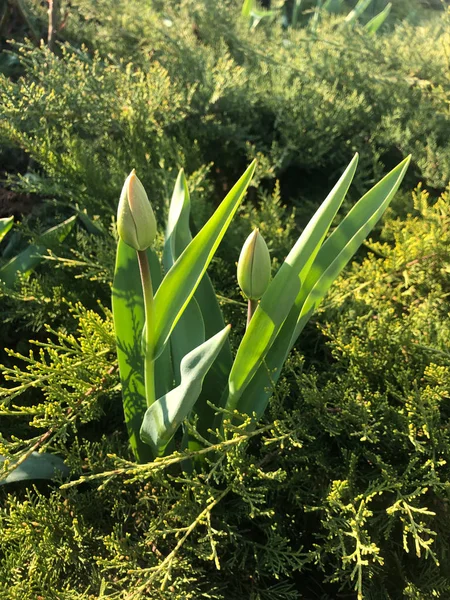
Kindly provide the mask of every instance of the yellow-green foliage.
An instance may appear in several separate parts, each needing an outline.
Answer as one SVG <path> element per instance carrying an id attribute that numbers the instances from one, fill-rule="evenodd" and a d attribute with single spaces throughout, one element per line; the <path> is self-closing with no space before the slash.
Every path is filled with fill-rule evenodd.
<path id="1" fill-rule="evenodd" d="M 169 186 L 164 173 L 183 166 L 189 174 L 213 162 L 216 168 L 208 175 L 222 191 L 256 153 L 265 157 L 265 167 L 257 177 L 279 177 L 287 200 L 297 201 L 306 195 L 320 197 L 356 150 L 361 153 L 360 185 L 369 183 L 412 151 L 416 173 L 430 186 L 443 189 L 450 176 L 448 101 L 449 88 L 448 67 L 449 26 L 446 14 L 417 26 L 404 22 L 382 35 L 368 36 L 357 26 L 350 32 L 340 26 L 335 16 L 321 18 L 315 36 L 306 28 L 284 30 L 276 24 L 262 24 L 249 34 L 246 22 L 241 19 L 238 3 L 188 0 L 150 5 L 134 0 L 126 2 L 79 0 L 70 3 L 66 25 L 61 34 L 68 41 L 54 54 L 27 44 L 19 52 L 23 67 L 22 79 L 0 78 L 0 137 L 3 144 L 21 149 L 33 158 L 39 175 L 16 181 L 21 188 L 88 206 L 93 212 L 111 210 L 123 177 L 134 167 L 160 209 Z"/>
<path id="2" fill-rule="evenodd" d="M 205 452 L 196 472 L 182 473 L 183 455 L 174 455 L 143 466 L 132 463 L 121 416 L 110 314 L 99 316 L 78 306 L 72 313 L 78 326 L 77 334 L 51 333 L 51 342 L 11 373 L 15 380 L 6 387 L 25 385 L 24 394 L 12 394 L 3 388 L 2 452 L 18 452 L 26 441 L 51 431 L 42 444 L 65 457 L 72 470 L 71 488 L 41 485 L 35 490 L 1 489 L 0 551 L 4 557 L 0 569 L 4 597 L 32 600 L 39 594 L 46 598 L 125 598 L 134 593 L 136 598 L 292 599 L 303 598 L 334 600 L 340 594 L 367 599 L 447 597 L 450 593 L 449 544 L 450 382 L 450 331 L 446 299 L 450 291 L 450 212 L 447 192 L 434 204 L 420 188 L 414 194 L 414 212 L 405 218 L 388 217 L 379 240 L 367 243 L 367 256 L 351 266 L 336 284 L 287 365 L 264 423 L 251 433 L 235 426 Z M 278 211 L 276 192 L 269 215 Z"/>
<path id="3" fill-rule="evenodd" d="M 132 462 L 123 421 L 110 313 L 95 302 L 108 303 L 113 257 L 111 235 L 93 237 L 77 229 L 64 248 L 12 291 L 2 290 L 2 340 L 15 348 L 2 372 L 8 377 L 0 391 L 0 453 L 14 456 L 33 446 L 60 454 L 72 470 L 73 488 L 50 485 L 0 487 L 0 596 L 16 600 L 126 598 L 269 600 L 364 598 L 372 600 L 450 598 L 449 544 L 450 384 L 450 333 L 447 302 L 450 291 L 450 194 L 434 203 L 418 188 L 409 216 L 388 218 L 381 233 L 335 285 L 288 362 L 264 422 L 252 434 L 234 426 L 203 457 L 197 472 L 182 472 L 182 455 L 138 467 Z M 261 23 L 250 35 L 238 2 L 164 2 L 70 0 L 66 26 L 60 33 L 67 42 L 53 54 L 29 44 L 21 47 L 22 78 L 0 77 L 0 142 L 33 158 L 25 178 L 10 176 L 10 184 L 59 200 L 62 213 L 77 204 L 100 216 L 107 232 L 124 176 L 135 166 L 161 216 L 179 165 L 188 172 L 196 228 L 210 215 L 212 206 L 251 157 L 258 155 L 260 196 L 253 189 L 211 269 L 211 276 L 223 297 L 223 308 L 236 336 L 244 325 L 245 313 L 234 277 L 239 248 L 253 226 L 261 227 L 276 269 L 297 236 L 297 225 L 355 150 L 362 152 L 361 189 L 410 150 L 416 165 L 411 173 L 442 189 L 450 179 L 448 50 L 449 30 L 446 14 L 416 27 L 406 23 L 369 38 L 356 26 L 350 35 L 337 26 L 336 17 L 320 19 L 314 39 L 308 29 L 286 30 Z M 39 332 L 31 356 L 17 329 L 31 326 Z"/>

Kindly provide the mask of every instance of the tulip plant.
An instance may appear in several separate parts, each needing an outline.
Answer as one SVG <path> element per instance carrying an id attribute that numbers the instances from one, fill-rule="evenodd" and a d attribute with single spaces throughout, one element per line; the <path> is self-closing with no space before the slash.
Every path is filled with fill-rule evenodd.
<path id="1" fill-rule="evenodd" d="M 132 449 L 138 461 L 143 462 L 168 452 L 173 448 L 173 437 L 184 421 L 195 414 L 198 436 L 193 440 L 186 435 L 180 438 L 182 447 L 197 448 L 203 438 L 206 444 L 211 431 L 221 425 L 211 406 L 225 408 L 220 414 L 244 413 L 257 420 L 262 416 L 290 351 L 299 335 L 332 284 L 385 211 L 404 177 L 410 158 L 404 160 L 360 199 L 327 237 L 332 222 L 345 197 L 356 170 L 358 159 L 356 155 L 302 233 L 278 271 L 271 280 L 269 251 L 260 233 L 256 229 L 245 242 L 238 264 L 238 281 L 248 302 L 247 327 L 233 359 L 228 338 L 230 326 L 225 326 L 222 314 L 206 270 L 244 196 L 253 176 L 255 163 L 251 164 L 198 234 L 193 239 L 189 227 L 190 198 L 183 170 L 178 175 L 170 205 L 162 261 L 152 248 L 156 232 L 156 221 L 144 187 L 133 171 L 125 181 L 119 204 L 117 224 L 119 237 L 112 294 L 112 302 L 125 417 Z"/>

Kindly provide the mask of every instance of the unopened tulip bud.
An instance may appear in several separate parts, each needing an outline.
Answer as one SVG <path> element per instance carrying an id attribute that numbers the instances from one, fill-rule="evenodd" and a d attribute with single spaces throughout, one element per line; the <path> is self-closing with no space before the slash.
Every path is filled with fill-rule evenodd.
<path id="1" fill-rule="evenodd" d="M 238 283 L 245 296 L 250 300 L 259 300 L 266 290 L 269 284 L 271 276 L 271 262 L 268 248 L 263 238 L 258 229 L 255 229 L 245 242 L 239 257 L 237 272 Z"/>
<path id="2" fill-rule="evenodd" d="M 141 251 L 145 250 L 152 245 L 156 235 L 156 222 L 152 207 L 149 200 L 143 185 L 136 175 L 134 168 L 124 183 L 119 203 L 117 218 L 117 226 L 119 237 L 127 244 L 136 250 Z"/>

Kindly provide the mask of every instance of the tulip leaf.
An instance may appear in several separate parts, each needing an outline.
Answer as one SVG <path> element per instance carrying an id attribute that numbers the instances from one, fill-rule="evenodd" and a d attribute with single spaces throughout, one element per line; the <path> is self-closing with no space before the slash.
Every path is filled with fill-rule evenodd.
<path id="1" fill-rule="evenodd" d="M 255 167 L 255 162 L 253 162 L 231 190 L 212 216 L 178 258 L 163 280 L 155 296 L 154 301 L 155 322 L 153 332 L 154 338 L 155 356 L 159 355 L 167 343 L 171 333 L 198 286 L 244 195 L 253 175 Z"/>
<path id="2" fill-rule="evenodd" d="M 46 479 L 55 479 L 58 475 L 67 476 L 71 472 L 60 457 L 46 453 L 34 452 L 29 456 L 20 464 L 17 467 L 13 468 L 15 461 L 12 460 L 6 471 L 10 473 L 5 477 L 0 477 L 0 485 L 29 480 Z M 5 462 L 6 458 L 0 455 L 0 465 Z"/>
<path id="3" fill-rule="evenodd" d="M 181 169 L 178 175 L 174 188 L 169 208 L 164 247 L 163 254 L 163 265 L 166 272 L 170 270 L 175 262 L 192 240 L 192 237 L 189 224 L 190 212 L 190 197 L 186 179 L 183 169 Z"/>
<path id="4" fill-rule="evenodd" d="M 239 411 L 251 415 L 256 412 L 257 419 L 262 416 L 288 354 L 305 325 L 320 303 L 332 284 L 348 263 L 361 244 L 382 216 L 398 189 L 409 165 L 410 156 L 395 168 L 360 199 L 322 245 L 310 270 L 304 285 L 298 295 L 294 305 L 277 338 L 266 356 L 265 361 L 260 367 L 248 386 L 238 405 Z"/>
<path id="5" fill-rule="evenodd" d="M 14 222 L 14 218 L 12 215 L 11 217 L 3 218 L 0 219 L 0 242 L 2 241 L 5 236 L 12 227 Z"/>
<path id="6" fill-rule="evenodd" d="M 142 351 L 142 333 L 145 323 L 145 317 L 142 288 L 137 254 L 135 250 L 119 239 L 117 249 L 115 271 L 112 292 L 112 305 L 120 376 L 122 387 L 123 409 L 131 447 L 138 461 L 144 462 L 153 458 L 149 449 L 140 439 L 139 430 L 147 407 L 145 394 L 144 375 L 144 357 Z M 169 347 L 167 347 L 156 362 L 155 369 L 156 374 L 155 388 L 157 395 L 162 395 L 170 389 L 172 382 Z M 150 268 L 153 288 L 157 289 L 161 279 L 160 265 L 156 255 L 150 248 L 147 252 Z"/>
<path id="7" fill-rule="evenodd" d="M 349 12 L 344 21 L 345 24 L 349 25 L 353 25 L 360 16 L 362 15 L 372 2 L 372 0 L 359 0 L 354 8 L 354 9 Z"/>
<path id="8" fill-rule="evenodd" d="M 371 20 L 366 23 L 365 28 L 369 34 L 374 35 L 380 28 L 384 23 L 389 15 L 392 7 L 392 3 L 390 1 L 381 12 L 374 16 Z"/>
<path id="9" fill-rule="evenodd" d="M 190 242 L 192 238 L 189 226 L 190 201 L 187 183 L 183 170 L 180 170 L 175 185 L 169 209 L 163 256 L 164 267 L 167 273 Z M 182 358 L 188 353 L 205 341 L 205 328 L 202 314 L 194 296 L 188 304 L 173 330 L 170 339 L 170 344 L 175 382 L 178 386 L 180 382 L 180 367 Z"/>
<path id="10" fill-rule="evenodd" d="M 181 383 L 150 406 L 145 413 L 140 432 L 141 438 L 144 442 L 150 445 L 155 455 L 161 456 L 180 425 L 190 414 L 201 392 L 204 378 L 208 370 L 212 365 L 229 334 L 230 326 L 227 326 L 221 331 L 193 350 L 181 360 Z"/>
<path id="11" fill-rule="evenodd" d="M 33 270 L 41 263 L 48 248 L 56 244 L 63 242 L 72 229 L 78 216 L 74 215 L 63 222 L 45 231 L 39 238 L 37 243 L 28 245 L 26 249 L 13 258 L 0 269 L 0 279 L 6 286 L 12 288 L 19 273 L 24 274 L 28 274 Z"/>
<path id="12" fill-rule="evenodd" d="M 353 178 L 358 160 L 356 154 L 333 189 L 312 218 L 270 284 L 252 318 L 241 342 L 229 378 L 229 392 L 226 408 L 232 411 L 236 408 L 240 397 L 257 370 L 278 334 L 295 301 L 332 222 L 347 192 Z"/>
<path id="13" fill-rule="evenodd" d="M 213 286 L 207 273 L 205 273 L 184 313 L 178 322 L 170 337 L 170 343 L 176 382 L 179 373 L 181 360 L 186 353 L 224 328 L 225 324 Z M 190 211 L 190 198 L 186 179 L 183 170 L 180 170 L 174 189 L 169 210 L 163 257 L 164 267 L 167 273 L 192 240 L 189 223 Z M 196 404 L 195 409 L 198 416 L 197 429 L 205 435 L 213 419 L 213 411 L 207 403 L 208 400 L 217 404 L 222 390 L 226 387 L 228 377 L 232 363 L 232 356 L 229 341 L 227 337 L 214 363 L 206 375 L 200 397 Z M 191 341 L 191 347 L 186 347 L 186 338 Z M 200 340 L 200 333 L 204 335 Z M 195 306 L 191 307 L 192 302 Z"/>
<path id="14" fill-rule="evenodd" d="M 205 328 L 201 311 L 194 296 L 187 306 L 182 316 L 179 320 L 172 333 L 170 339 L 170 345 L 175 382 L 178 385 L 182 379 L 180 374 L 182 358 L 205 341 Z"/>

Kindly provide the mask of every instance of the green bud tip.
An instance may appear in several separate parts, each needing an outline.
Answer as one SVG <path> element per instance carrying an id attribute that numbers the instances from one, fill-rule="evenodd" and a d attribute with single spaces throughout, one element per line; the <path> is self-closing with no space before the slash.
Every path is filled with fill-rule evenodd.
<path id="1" fill-rule="evenodd" d="M 271 276 L 271 261 L 269 251 L 263 237 L 256 228 L 249 236 L 244 244 L 239 258 L 237 270 L 237 276 L 239 285 L 244 295 L 251 300 L 259 300 L 266 290 L 269 284 Z"/>
<path id="2" fill-rule="evenodd" d="M 117 222 L 117 228 L 119 236 L 124 242 L 136 250 L 141 252 L 151 246 L 156 236 L 156 220 L 149 200 L 143 185 L 136 175 L 134 168 L 125 181 L 121 194 L 118 207 Z"/>

